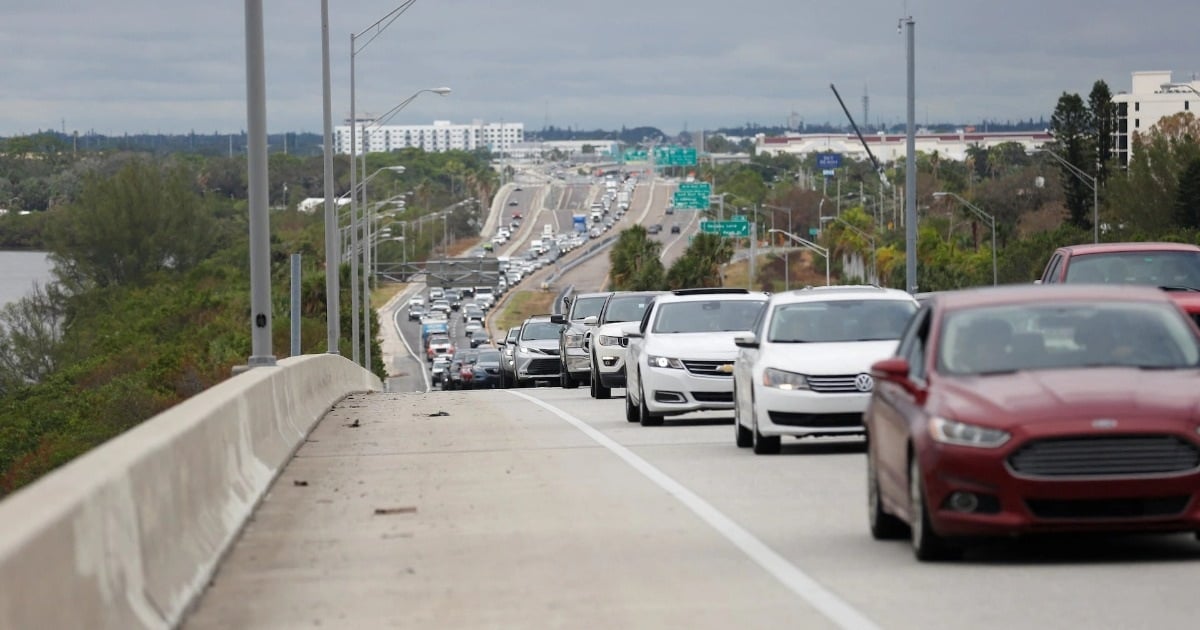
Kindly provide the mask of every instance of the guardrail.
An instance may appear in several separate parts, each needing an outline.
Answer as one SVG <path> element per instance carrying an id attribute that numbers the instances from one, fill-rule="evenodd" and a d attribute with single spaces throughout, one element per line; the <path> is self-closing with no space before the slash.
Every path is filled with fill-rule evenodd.
<path id="1" fill-rule="evenodd" d="M 62 628 L 127 629 L 176 627 L 204 588 L 259 501 L 313 427 L 333 405 L 351 393 L 382 390 L 380 379 L 342 356 L 325 354 L 285 358 L 272 367 L 257 367 L 218 384 L 96 448 L 0 502 L 0 628 Z"/>

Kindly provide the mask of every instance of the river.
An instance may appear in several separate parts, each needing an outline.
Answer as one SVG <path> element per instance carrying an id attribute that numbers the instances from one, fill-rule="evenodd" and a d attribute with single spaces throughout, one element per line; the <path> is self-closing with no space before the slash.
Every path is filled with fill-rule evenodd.
<path id="1" fill-rule="evenodd" d="M 31 293 L 35 282 L 43 285 L 52 279 L 51 266 L 48 256 L 45 252 L 11 251 L 0 251 L 0 306 L 17 301 Z"/>

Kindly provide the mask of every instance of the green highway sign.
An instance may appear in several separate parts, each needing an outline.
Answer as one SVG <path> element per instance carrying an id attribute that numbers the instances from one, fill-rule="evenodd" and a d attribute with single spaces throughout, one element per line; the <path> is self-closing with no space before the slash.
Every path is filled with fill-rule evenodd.
<path id="1" fill-rule="evenodd" d="M 707 182 L 685 182 L 680 184 L 673 196 L 673 200 L 674 206 L 678 209 L 707 210 L 710 206 L 709 200 L 711 192 L 711 185 Z"/>
<path id="2" fill-rule="evenodd" d="M 667 146 L 663 147 L 656 147 L 654 151 L 655 159 L 656 166 L 689 166 L 696 165 L 697 161 L 697 153 L 695 148 L 674 146 Z"/>
<path id="3" fill-rule="evenodd" d="M 700 222 L 701 233 L 719 234 L 728 237 L 744 237 L 749 236 L 750 231 L 749 226 L 749 222 L 743 221 L 713 221 L 709 220 Z"/>
<path id="4" fill-rule="evenodd" d="M 745 222 L 749 220 L 746 215 L 737 214 L 730 217 L 730 221 L 738 221 Z"/>
<path id="5" fill-rule="evenodd" d="M 630 150 L 626 150 L 623 155 L 623 160 L 627 162 L 643 162 L 648 161 L 648 153 L 646 150 L 638 149 L 634 149 Z"/>

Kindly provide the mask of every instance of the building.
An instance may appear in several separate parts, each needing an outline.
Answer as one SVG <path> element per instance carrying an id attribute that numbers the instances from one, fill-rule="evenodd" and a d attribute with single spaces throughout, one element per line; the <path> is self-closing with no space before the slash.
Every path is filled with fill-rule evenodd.
<path id="1" fill-rule="evenodd" d="M 1132 144 L 1132 134 L 1145 132 L 1155 126 L 1162 118 L 1182 112 L 1190 112 L 1196 115 L 1196 109 L 1191 107 L 1192 102 L 1200 103 L 1200 81 L 1193 80 L 1189 83 L 1173 83 L 1170 71 L 1142 71 L 1132 73 L 1131 91 L 1118 93 L 1112 97 L 1117 113 L 1117 127 L 1114 139 L 1114 155 L 1122 167 L 1128 165 Z"/>
<path id="2" fill-rule="evenodd" d="M 454 124 L 449 121 L 435 121 L 429 125 L 376 125 L 376 118 L 359 118 L 356 126 L 360 140 L 365 138 L 365 150 L 369 153 L 389 152 L 411 147 L 420 148 L 428 152 L 441 152 L 451 150 L 475 151 L 481 148 L 497 153 L 508 150 L 513 145 L 524 141 L 524 123 L 485 123 L 478 119 L 469 124 Z M 350 120 L 334 128 L 334 151 L 343 154 L 350 154 Z M 360 145 L 358 153 L 364 152 Z"/>
<path id="3" fill-rule="evenodd" d="M 510 147 L 506 152 L 508 156 L 520 159 L 544 158 L 556 150 L 566 157 L 576 160 L 601 159 L 611 159 L 619 153 L 619 143 L 612 140 L 557 140 L 555 141 L 523 142 Z"/>
<path id="4" fill-rule="evenodd" d="M 978 132 L 960 129 L 953 133 L 938 133 L 918 132 L 915 137 L 916 151 L 931 154 L 935 152 L 942 157 L 953 160 L 966 160 L 968 147 L 975 146 L 989 148 L 1004 143 L 1018 143 L 1028 152 L 1050 141 L 1052 137 L 1048 131 L 1032 132 Z M 856 160 L 869 160 L 867 152 L 857 135 L 852 133 L 834 134 L 817 133 L 813 134 L 792 134 L 776 137 L 768 137 L 761 134 L 755 138 L 756 152 L 760 154 L 791 154 L 801 156 L 816 153 L 834 152 Z M 888 134 L 881 132 L 877 134 L 865 134 L 864 139 L 874 157 L 884 163 L 893 162 L 906 156 L 906 136 L 902 134 Z"/>

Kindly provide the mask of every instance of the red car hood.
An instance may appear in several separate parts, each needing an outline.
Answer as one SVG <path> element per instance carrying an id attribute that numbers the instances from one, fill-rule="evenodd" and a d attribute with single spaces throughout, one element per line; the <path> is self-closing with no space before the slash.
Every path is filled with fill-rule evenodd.
<path id="1" fill-rule="evenodd" d="M 1031 421 L 1124 418 L 1187 419 L 1200 417 L 1200 370 L 1141 370 L 1134 368 L 1090 368 L 1063 370 L 1040 370 L 979 377 L 940 377 L 931 394 L 929 407 L 933 412 L 956 420 L 1006 429 Z"/>

